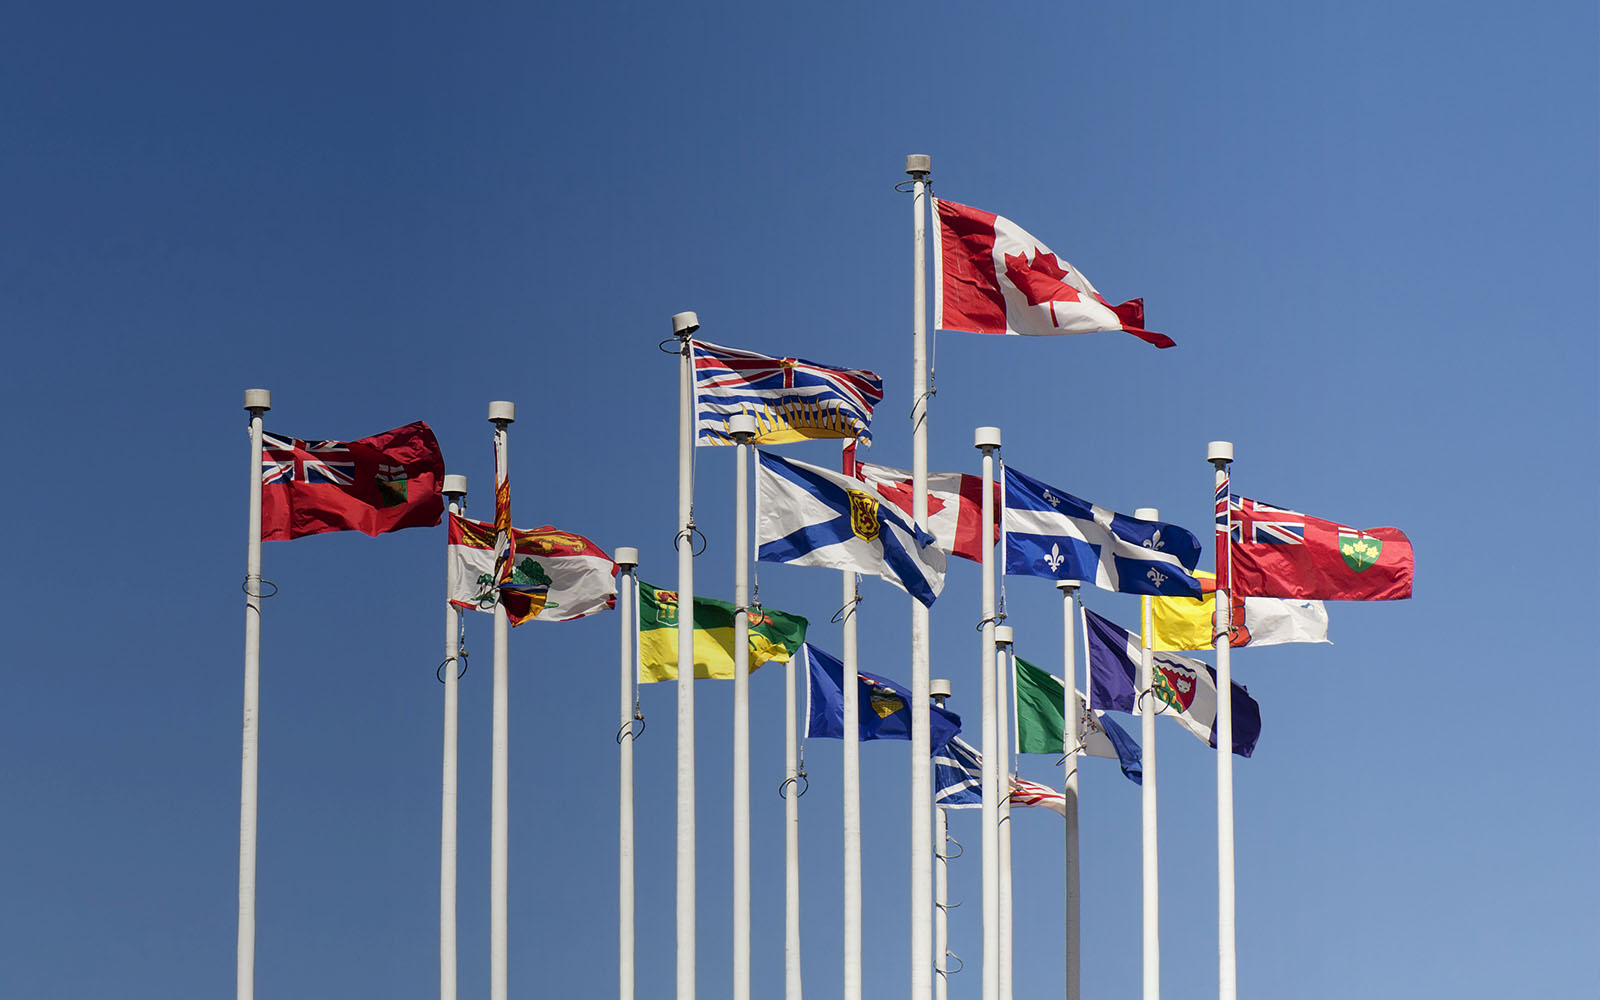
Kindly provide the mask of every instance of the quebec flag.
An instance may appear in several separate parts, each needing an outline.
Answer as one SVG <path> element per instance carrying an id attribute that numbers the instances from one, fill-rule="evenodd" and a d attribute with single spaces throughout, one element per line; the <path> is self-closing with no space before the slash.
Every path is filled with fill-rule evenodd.
<path id="1" fill-rule="evenodd" d="M 879 576 L 910 594 L 924 605 L 931 605 L 942 589 L 947 560 L 931 534 L 914 526 L 896 507 L 855 479 L 759 450 L 756 483 L 756 537 L 759 561 L 815 566 Z"/>
<path id="2" fill-rule="evenodd" d="M 1192 533 L 1177 525 L 1134 518 L 1089 503 L 1006 467 L 1003 524 L 1005 543 L 1005 573 L 1068 581 L 1085 581 L 1110 591 L 1161 596 L 1202 597 L 1201 583 L 1190 575 L 1200 556 L 1200 542 Z"/>

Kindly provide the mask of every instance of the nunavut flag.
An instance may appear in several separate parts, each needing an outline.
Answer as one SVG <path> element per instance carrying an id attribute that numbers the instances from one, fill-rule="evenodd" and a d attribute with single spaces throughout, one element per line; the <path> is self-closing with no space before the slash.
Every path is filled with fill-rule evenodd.
<path id="1" fill-rule="evenodd" d="M 1161 349 L 1174 346 L 1172 338 L 1144 329 L 1143 299 L 1135 299 L 1113 306 L 1103 298 L 1085 276 L 1010 219 L 952 202 L 936 200 L 940 248 L 936 255 L 935 328 L 990 334 L 1042 336 L 1122 330 Z"/>
<path id="2" fill-rule="evenodd" d="M 1261 596 L 1316 600 L 1388 600 L 1411 598 L 1414 563 L 1412 547 L 1405 534 L 1392 526 L 1362 530 L 1232 495 L 1229 504 L 1231 533 L 1230 554 L 1233 592 L 1240 597 Z"/>
<path id="3" fill-rule="evenodd" d="M 373 536 L 410 527 L 438 525 L 443 511 L 441 490 L 444 467 L 443 455 L 431 429 L 421 421 L 355 441 L 306 441 L 263 432 L 261 506 L 262 540 L 286 540 L 330 531 L 357 530 Z"/>

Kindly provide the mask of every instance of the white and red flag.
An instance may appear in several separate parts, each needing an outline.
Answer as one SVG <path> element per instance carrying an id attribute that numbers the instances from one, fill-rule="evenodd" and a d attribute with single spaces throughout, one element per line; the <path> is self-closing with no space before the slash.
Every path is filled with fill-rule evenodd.
<path id="1" fill-rule="evenodd" d="M 928 516 L 927 531 L 935 538 L 935 546 L 945 553 L 977 562 L 982 562 L 982 480 L 980 476 L 954 473 L 929 473 L 928 478 Z M 912 477 L 910 471 L 856 461 L 853 443 L 845 447 L 845 471 L 869 486 L 880 496 L 910 516 L 912 512 Z M 996 526 L 992 542 L 999 537 L 999 512 L 1004 503 L 1001 485 L 997 482 L 993 485 Z"/>
<path id="2" fill-rule="evenodd" d="M 1161 349 L 1176 344 L 1167 336 L 1144 329 L 1143 299 L 1134 299 L 1115 306 L 1106 301 L 1083 274 L 1018 225 L 1004 217 L 953 202 L 935 200 L 941 251 L 936 255 L 935 328 L 987 334 L 1042 336 L 1122 330 Z"/>

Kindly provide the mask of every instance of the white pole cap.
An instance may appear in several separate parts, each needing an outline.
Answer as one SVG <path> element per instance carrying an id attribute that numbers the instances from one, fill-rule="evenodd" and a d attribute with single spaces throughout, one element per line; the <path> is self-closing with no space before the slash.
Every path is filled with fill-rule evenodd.
<path id="1" fill-rule="evenodd" d="M 1013 643 L 1014 639 L 1014 629 L 1010 626 L 998 625 L 995 629 L 995 641 L 997 645 L 1008 645 Z"/>
<path id="2" fill-rule="evenodd" d="M 931 156 L 924 154 L 911 154 L 906 156 L 905 163 L 905 172 L 914 177 L 931 173 Z"/>
<path id="3" fill-rule="evenodd" d="M 493 401 L 489 403 L 487 420 L 494 423 L 510 423 L 515 421 L 515 403 L 508 401 Z"/>
<path id="4" fill-rule="evenodd" d="M 976 427 L 974 434 L 974 447 L 980 450 L 1001 447 L 1001 432 L 998 427 Z"/>
<path id="5" fill-rule="evenodd" d="M 729 420 L 729 434 L 737 440 L 742 437 L 753 437 L 757 433 L 758 427 L 756 419 L 748 414 L 742 413 L 731 416 Z"/>
<path id="6" fill-rule="evenodd" d="M 1065 591 L 1077 590 L 1080 587 L 1081 581 L 1071 580 L 1057 581 L 1056 588 Z"/>
<path id="7" fill-rule="evenodd" d="M 265 411 L 271 409 L 271 393 L 269 389 L 246 389 L 244 393 L 244 408 L 253 411 Z"/>
<path id="8" fill-rule="evenodd" d="M 1136 509 L 1133 516 L 1138 519 L 1148 521 L 1155 521 L 1159 520 L 1159 512 L 1157 508 L 1151 507 L 1142 507 Z"/>
<path id="9" fill-rule="evenodd" d="M 626 568 L 637 566 L 639 562 L 638 549 L 634 547 L 619 547 L 615 552 L 613 560 L 620 566 Z"/>
<path id="10" fill-rule="evenodd" d="M 446 495 L 460 496 L 467 494 L 467 476 L 457 474 L 446 474 L 443 479 L 442 492 Z"/>
<path id="11" fill-rule="evenodd" d="M 935 698 L 946 698 L 950 697 L 952 692 L 951 683 L 948 679 L 930 679 L 929 684 L 930 695 Z"/>
<path id="12" fill-rule="evenodd" d="M 1234 456 L 1233 443 L 1228 441 L 1213 441 L 1208 443 L 1207 454 L 1207 461 L 1216 464 L 1226 464 L 1233 462 Z"/>
<path id="13" fill-rule="evenodd" d="M 697 331 L 700 325 L 697 315 L 694 311 L 685 311 L 673 315 L 672 324 L 674 336 L 687 337 Z"/>

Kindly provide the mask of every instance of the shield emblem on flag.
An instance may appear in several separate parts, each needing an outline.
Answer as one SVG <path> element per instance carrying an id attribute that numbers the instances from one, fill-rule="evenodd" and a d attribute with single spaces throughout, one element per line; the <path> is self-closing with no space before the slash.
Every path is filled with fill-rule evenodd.
<path id="1" fill-rule="evenodd" d="M 1354 571 L 1361 572 L 1373 565 L 1379 557 L 1383 544 L 1380 539 L 1341 531 L 1339 538 L 1339 550 L 1344 561 Z"/>
<path id="2" fill-rule="evenodd" d="M 869 492 L 853 489 L 848 489 L 851 529 L 853 534 L 866 541 L 873 541 L 878 538 L 881 528 L 881 524 L 878 514 L 878 501 Z"/>
<path id="3" fill-rule="evenodd" d="M 1181 713 L 1187 711 L 1194 698 L 1196 687 L 1196 677 L 1192 672 L 1173 664 L 1157 662 L 1155 666 L 1155 676 L 1153 686 L 1161 700 Z"/>

